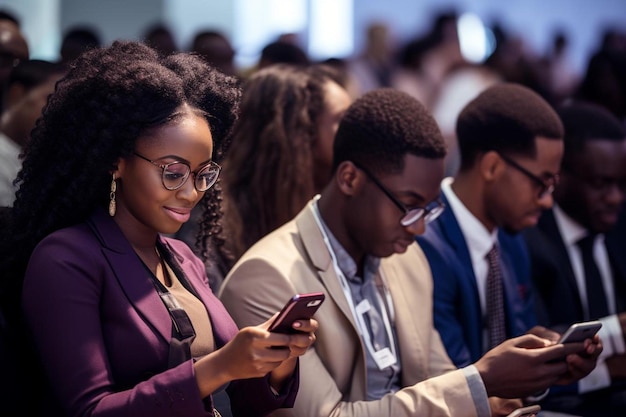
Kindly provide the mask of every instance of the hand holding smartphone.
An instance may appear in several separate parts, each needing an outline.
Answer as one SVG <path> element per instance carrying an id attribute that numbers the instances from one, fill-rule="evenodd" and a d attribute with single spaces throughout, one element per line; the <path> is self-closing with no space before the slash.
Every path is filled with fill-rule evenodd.
<path id="1" fill-rule="evenodd" d="M 325 298 L 324 293 L 295 294 L 285 305 L 276 318 L 269 327 L 269 332 L 286 333 L 297 333 L 297 330 L 292 327 L 293 321 L 304 319 L 311 319 L 314 313 L 318 310 Z"/>
<path id="2" fill-rule="evenodd" d="M 603 324 L 599 321 L 587 321 L 589 322 L 576 323 L 571 325 L 568 329 L 561 337 L 558 343 L 563 343 L 582 342 L 586 339 L 593 338 L 595 334 L 599 331 Z"/>
<path id="3" fill-rule="evenodd" d="M 533 417 L 537 415 L 537 414 L 541 409 L 542 408 L 538 405 L 533 405 L 524 407 L 515 410 L 506 417 Z"/>

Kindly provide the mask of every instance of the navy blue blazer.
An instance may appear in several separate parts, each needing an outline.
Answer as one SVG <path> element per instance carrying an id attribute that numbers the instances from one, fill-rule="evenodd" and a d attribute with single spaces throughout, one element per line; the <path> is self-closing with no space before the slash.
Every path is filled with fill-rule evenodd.
<path id="1" fill-rule="evenodd" d="M 87 222 L 56 231 L 43 239 L 33 252 L 26 273 L 22 298 L 25 317 L 55 394 L 69 416 L 87 415 L 144 416 L 163 417 L 175 415 L 196 416 L 212 416 L 210 398 L 201 398 L 195 379 L 192 359 L 168 370 L 169 343 L 172 333 L 172 321 L 144 266 L 115 222 L 103 210 L 95 213 Z M 161 242 L 170 253 L 206 307 L 211 321 L 216 348 L 221 347 L 237 333 L 237 327 L 224 307 L 209 288 L 204 266 L 184 242 L 162 237 Z M 280 407 L 292 407 L 298 384 L 297 371 L 284 395 L 274 396 L 265 377 L 235 381 L 228 386 L 233 415 L 260 416 Z"/>
<path id="2" fill-rule="evenodd" d="M 441 336 L 450 358 L 459 368 L 475 362 L 484 354 L 483 337 L 483 316 L 481 311 L 479 293 L 468 247 L 453 211 L 447 207 L 441 216 L 427 226 L 425 234 L 416 238 L 418 244 L 422 247 L 431 267 L 434 284 L 434 323 Z M 504 277 L 504 293 L 507 329 L 507 338 L 518 336 L 524 333 L 536 324 L 536 320 L 533 309 L 533 301 L 528 254 L 522 237 L 513 235 L 500 230 L 498 235 L 501 264 Z M 444 203 L 448 203 L 446 197 L 442 196 Z"/>

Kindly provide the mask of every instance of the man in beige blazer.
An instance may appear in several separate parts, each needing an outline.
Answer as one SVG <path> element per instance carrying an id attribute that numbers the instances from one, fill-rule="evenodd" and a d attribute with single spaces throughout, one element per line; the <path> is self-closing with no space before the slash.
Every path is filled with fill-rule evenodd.
<path id="1" fill-rule="evenodd" d="M 334 147 L 335 169 L 332 180 L 319 197 L 311 201 L 296 218 L 260 241 L 244 254 L 228 275 L 219 296 L 239 326 L 251 325 L 269 317 L 295 293 L 324 292 L 327 299 L 315 315 L 320 324 L 314 347 L 300 359 L 300 388 L 293 410 L 282 410 L 273 415 L 306 417 L 313 416 L 397 417 L 410 416 L 492 416 L 488 396 L 517 398 L 543 390 L 555 383 L 564 383 L 590 373 L 601 347 L 597 340 L 570 346 L 558 345 L 532 335 L 525 335 L 505 342 L 488 353 L 475 364 L 459 370 L 452 364 L 433 325 L 432 310 L 432 281 L 428 263 L 413 237 L 424 232 L 425 223 L 435 218 L 443 208 L 438 200 L 440 182 L 443 176 L 445 150 L 439 129 L 422 105 L 404 93 L 389 89 L 381 89 L 366 94 L 353 103 L 340 124 Z M 571 354 L 584 349 L 585 355 Z M 360 302 L 358 294 L 368 294 Z"/>

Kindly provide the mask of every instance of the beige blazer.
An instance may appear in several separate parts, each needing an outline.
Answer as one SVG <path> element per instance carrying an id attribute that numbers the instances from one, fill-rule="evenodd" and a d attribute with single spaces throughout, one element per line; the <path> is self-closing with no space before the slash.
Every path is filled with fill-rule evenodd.
<path id="1" fill-rule="evenodd" d="M 286 301 L 296 293 L 325 292 L 326 300 L 315 316 L 320 325 L 315 345 L 300 359 L 300 387 L 293 410 L 278 410 L 273 416 L 323 417 L 330 416 L 386 417 L 421 416 L 477 416 L 464 372 L 456 369 L 446 354 L 438 333 L 434 330 L 432 312 L 432 279 L 426 258 L 417 244 L 411 245 L 405 254 L 394 255 L 381 261 L 380 270 L 387 281 L 393 302 L 401 368 L 403 389 L 376 401 L 366 401 L 366 369 L 365 348 L 360 338 L 349 306 L 332 263 L 330 255 L 314 217 L 313 207 L 310 202 L 293 220 L 261 240 L 244 255 L 227 276 L 221 288 L 219 296 L 239 327 L 259 324 L 281 309 Z"/>

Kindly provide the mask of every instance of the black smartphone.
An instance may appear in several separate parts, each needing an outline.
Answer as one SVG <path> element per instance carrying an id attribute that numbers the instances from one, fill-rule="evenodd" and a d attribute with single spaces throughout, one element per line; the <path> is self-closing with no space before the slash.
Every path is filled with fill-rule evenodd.
<path id="1" fill-rule="evenodd" d="M 538 405 L 533 405 L 524 407 L 515 410 L 506 417 L 533 417 L 537 415 L 537 414 L 541 409 L 542 408 Z"/>
<path id="2" fill-rule="evenodd" d="M 587 321 L 589 322 L 576 323 L 571 325 L 568 329 L 561 337 L 559 343 L 581 342 L 588 338 L 592 338 L 598 332 L 602 326 L 602 323 L 598 321 Z"/>
<path id="3" fill-rule="evenodd" d="M 319 293 L 298 294 L 294 295 L 285 305 L 276 318 L 269 327 L 269 332 L 286 333 L 295 333 L 299 332 L 291 326 L 295 320 L 310 319 L 322 304 L 325 298 L 324 293 L 318 292 Z"/>

